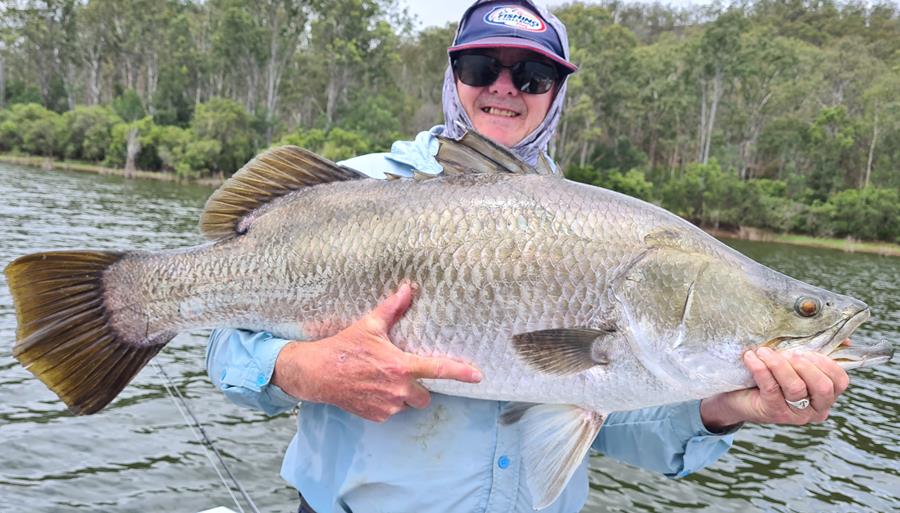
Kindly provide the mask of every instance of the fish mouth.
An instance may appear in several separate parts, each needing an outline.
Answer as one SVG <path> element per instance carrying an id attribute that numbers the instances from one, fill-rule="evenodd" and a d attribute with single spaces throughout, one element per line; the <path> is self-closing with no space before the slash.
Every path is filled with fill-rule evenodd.
<path id="1" fill-rule="evenodd" d="M 868 307 L 864 307 L 823 330 L 812 335 L 804 336 L 784 336 L 771 339 L 762 345 L 778 351 L 786 352 L 796 350 L 818 352 L 832 359 L 842 367 L 848 369 L 878 365 L 892 359 L 895 350 L 888 341 L 882 341 L 875 345 L 863 346 L 842 346 L 842 342 L 846 339 L 864 322 L 870 317 L 870 311 Z"/>
<path id="2" fill-rule="evenodd" d="M 850 369 L 873 366 L 888 362 L 892 359 L 895 351 L 893 345 L 885 340 L 883 340 L 876 344 L 865 346 L 840 346 L 825 354 L 840 366 L 845 369 Z"/>

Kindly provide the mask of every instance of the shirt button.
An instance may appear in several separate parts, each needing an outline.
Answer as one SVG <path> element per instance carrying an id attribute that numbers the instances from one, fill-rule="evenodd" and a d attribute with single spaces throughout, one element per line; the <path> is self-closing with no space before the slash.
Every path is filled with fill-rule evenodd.
<path id="1" fill-rule="evenodd" d="M 266 384 L 266 379 L 264 375 L 259 375 L 257 379 L 257 384 L 260 386 L 262 386 Z"/>
<path id="2" fill-rule="evenodd" d="M 510 464 L 510 460 L 506 455 L 502 455 L 498 460 L 497 464 L 499 468 L 504 469 L 508 468 Z"/>

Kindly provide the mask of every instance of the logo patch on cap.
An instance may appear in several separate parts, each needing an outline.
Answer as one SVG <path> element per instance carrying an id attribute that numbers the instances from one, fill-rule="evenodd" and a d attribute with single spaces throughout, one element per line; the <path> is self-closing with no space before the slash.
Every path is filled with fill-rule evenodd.
<path id="1" fill-rule="evenodd" d="M 532 12 L 519 6 L 502 6 L 493 9 L 485 15 L 484 20 L 488 24 L 498 25 L 531 32 L 542 32 L 546 31 L 546 25 L 543 20 Z"/>

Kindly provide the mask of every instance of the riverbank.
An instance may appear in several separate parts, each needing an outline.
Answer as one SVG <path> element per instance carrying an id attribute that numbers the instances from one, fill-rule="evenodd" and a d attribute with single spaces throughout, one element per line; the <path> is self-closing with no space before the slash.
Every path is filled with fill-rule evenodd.
<path id="1" fill-rule="evenodd" d="M 836 250 L 854 253 L 870 253 L 885 256 L 900 257 L 900 245 L 886 242 L 866 242 L 847 239 L 833 239 L 794 234 L 781 234 L 761 229 L 749 227 L 742 227 L 737 230 L 725 230 L 701 227 L 708 233 L 716 237 L 744 240 L 779 243 Z M 35 167 L 47 170 L 52 169 L 127 177 L 123 169 L 105 167 L 89 163 L 69 161 L 61 161 L 50 158 L 22 155 L 0 154 L 0 162 Z M 197 180 L 188 180 L 180 179 L 172 173 L 145 171 L 137 170 L 130 177 L 136 178 L 196 184 L 216 188 L 224 181 L 220 178 L 205 178 Z"/>
<path id="2" fill-rule="evenodd" d="M 106 167 L 91 163 L 72 161 L 62 161 L 51 158 L 25 155 L 9 154 L 0 154 L 0 162 L 39 168 L 47 171 L 52 169 L 88 173 L 154 180 L 196 184 L 216 188 L 223 183 L 223 178 L 207 178 L 188 180 L 178 177 L 172 173 L 138 170 L 134 171 L 131 176 L 127 175 L 124 169 Z"/>
<path id="3" fill-rule="evenodd" d="M 900 244 L 894 244 L 886 242 L 871 242 L 846 239 L 823 238 L 797 234 L 782 234 L 762 229 L 749 227 L 742 227 L 736 230 L 725 230 L 710 228 L 703 228 L 708 233 L 719 238 L 724 238 L 765 242 L 770 242 L 795 245 L 836 250 L 853 253 L 869 253 L 884 256 L 900 257 Z"/>

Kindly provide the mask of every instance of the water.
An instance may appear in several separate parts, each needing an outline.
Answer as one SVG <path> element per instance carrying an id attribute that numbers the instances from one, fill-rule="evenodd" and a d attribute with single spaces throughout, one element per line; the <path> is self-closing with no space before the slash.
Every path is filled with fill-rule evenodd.
<path id="1" fill-rule="evenodd" d="M 56 397 L 11 357 L 16 321 L 4 277 L 0 278 L 0 511 L 58 512 L 75 511 L 143 512 L 162 511 L 191 513 L 222 504 L 236 509 L 197 441 L 165 391 L 163 378 L 149 365 L 101 415 L 72 417 Z M 900 511 L 900 408 L 895 401 L 900 390 L 900 366 L 892 364 L 852 372 L 852 384 L 826 424 L 803 427 L 747 426 L 739 432 L 734 448 L 713 466 L 686 479 L 672 480 L 595 455 L 592 461 L 590 498 L 585 512 L 758 511 L 819 513 Z M 62 248 L 169 248 L 201 242 L 195 226 L 209 189 L 81 174 L 44 171 L 0 164 L 0 210 L 6 233 L 0 240 L 0 266 L 25 253 Z M 210 385 L 204 370 L 204 334 L 181 334 L 156 358 L 165 368 L 262 511 L 295 511 L 297 495 L 278 477 L 281 456 L 295 430 L 295 419 L 286 414 L 272 418 L 231 405 Z M 856 296 L 872 306 L 874 316 L 855 335 L 855 342 L 900 341 L 900 260 L 776 245 L 734 242 L 740 251 L 802 280 Z"/>

